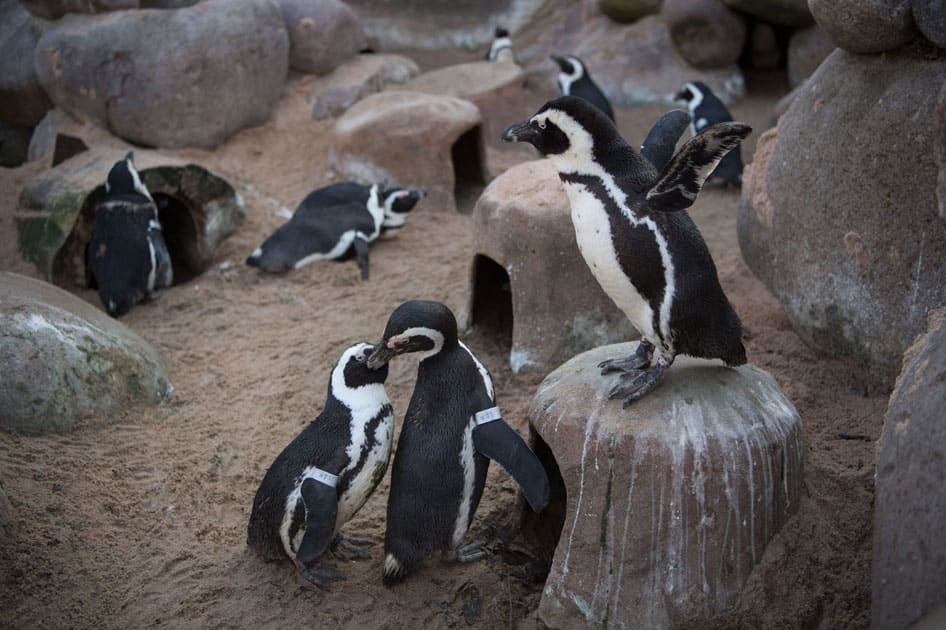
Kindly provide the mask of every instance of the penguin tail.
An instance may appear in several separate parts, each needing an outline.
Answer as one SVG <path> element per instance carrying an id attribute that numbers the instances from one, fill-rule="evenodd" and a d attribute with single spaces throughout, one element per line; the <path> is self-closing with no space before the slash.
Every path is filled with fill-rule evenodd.
<path id="1" fill-rule="evenodd" d="M 391 552 L 386 554 L 383 567 L 383 572 L 382 581 L 385 587 L 389 587 L 401 581 L 406 578 L 409 572 L 404 566 Z"/>
<path id="2" fill-rule="evenodd" d="M 253 256 L 249 256 L 245 262 L 246 265 L 259 268 L 260 266 L 260 261 L 259 257 Z"/>

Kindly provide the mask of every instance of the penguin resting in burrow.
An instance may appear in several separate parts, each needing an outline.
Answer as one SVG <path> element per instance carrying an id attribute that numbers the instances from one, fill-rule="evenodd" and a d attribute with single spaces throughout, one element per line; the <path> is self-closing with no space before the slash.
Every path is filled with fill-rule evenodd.
<path id="1" fill-rule="evenodd" d="M 675 96 L 675 100 L 688 108 L 691 120 L 690 126 L 692 135 L 695 136 L 710 126 L 720 123 L 733 121 L 731 114 L 720 99 L 716 97 L 705 83 L 697 81 L 688 83 Z M 736 146 L 725 155 L 707 180 L 708 184 L 741 188 L 742 183 L 743 167 L 740 147 Z"/>
<path id="2" fill-rule="evenodd" d="M 363 506 L 383 477 L 388 464 L 394 424 L 394 415 L 384 387 L 388 371 L 386 365 L 370 370 L 365 362 L 373 346 L 367 343 L 356 343 L 345 350 L 331 373 L 326 402 L 322 411 L 277 457 L 266 473 L 256 493 L 247 530 L 247 545 L 270 561 L 289 556 L 306 579 L 323 589 L 343 577 L 334 566 L 320 561 L 327 549 L 341 559 L 367 558 L 367 540 L 344 536 L 338 531 Z"/>
<path id="3" fill-rule="evenodd" d="M 622 398 L 625 407 L 653 390 L 678 354 L 721 360 L 733 367 L 746 362 L 739 319 L 720 286 L 714 264 L 700 233 L 684 209 L 693 204 L 705 180 L 721 158 L 752 131 L 742 123 L 724 123 L 713 126 L 686 142 L 660 170 L 625 142 L 609 119 L 583 100 L 565 96 L 546 103 L 530 120 L 509 126 L 503 133 L 503 140 L 529 142 L 554 163 L 568 196 L 577 244 L 594 277 L 641 334 L 641 341 L 634 355 L 601 363 L 602 373 L 620 372 L 620 380 L 609 392 L 610 398 Z M 672 135 L 673 119 L 663 118 L 658 126 L 666 125 L 657 135 Z M 651 153 L 657 163 L 665 160 L 667 149 Z M 676 129 L 683 131 L 678 119 Z"/>
<path id="4" fill-rule="evenodd" d="M 400 432 L 393 467 L 387 507 L 383 583 L 388 586 L 409 576 L 428 555 L 440 550 L 462 563 L 479 559 L 487 553 L 479 541 L 463 541 L 483 493 L 490 458 L 496 460 L 516 480 L 533 510 L 542 511 L 549 499 L 549 482 L 542 464 L 517 433 L 504 422 L 496 404 L 493 384 L 486 368 L 457 337 L 457 325 L 453 314 L 443 303 L 415 300 L 402 303 L 389 317 L 382 340 L 368 359 L 368 366 L 380 368 L 395 356 L 415 352 L 419 360 L 415 387 Z"/>
<path id="5" fill-rule="evenodd" d="M 556 80 L 561 95 L 566 96 L 570 95 L 581 98 L 591 103 L 604 112 L 611 121 L 615 121 L 615 116 L 611 105 L 604 93 L 592 79 L 584 63 L 577 57 L 571 55 L 563 56 L 554 56 L 550 57 L 561 68 Z"/>
<path id="6" fill-rule="evenodd" d="M 110 315 L 117 318 L 125 314 L 136 304 L 154 299 L 161 289 L 171 286 L 173 279 L 172 263 L 163 235 L 156 204 L 141 180 L 133 162 L 133 152 L 128 152 L 124 159 L 115 163 L 106 176 L 104 200 L 96 206 L 92 236 L 85 249 L 86 277 L 88 287 L 97 289 L 101 302 Z"/>
<path id="7" fill-rule="evenodd" d="M 496 27 L 494 33 L 494 37 L 486 57 L 487 61 L 499 61 L 515 63 L 515 59 L 510 36 L 507 30 L 501 27 Z"/>
<path id="8" fill-rule="evenodd" d="M 384 189 L 383 182 L 370 187 L 352 182 L 331 185 L 314 191 L 305 197 L 288 222 L 279 227 L 246 259 L 246 264 L 270 272 L 283 272 L 322 260 L 347 261 L 356 255 L 364 281 L 369 277 L 368 245 L 377 239 L 392 237 L 404 226 L 407 214 L 426 193 L 423 189 L 396 188 Z"/>

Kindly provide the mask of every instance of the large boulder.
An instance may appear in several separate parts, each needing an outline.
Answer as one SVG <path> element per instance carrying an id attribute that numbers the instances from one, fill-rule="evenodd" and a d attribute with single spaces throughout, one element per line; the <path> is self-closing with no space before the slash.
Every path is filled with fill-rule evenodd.
<path id="1" fill-rule="evenodd" d="M 623 341 L 638 336 L 625 315 L 602 290 L 584 262 L 577 247 L 569 203 L 555 169 L 548 160 L 533 160 L 510 168 L 490 183 L 477 201 L 473 214 L 473 253 L 471 292 L 464 325 L 491 329 L 494 337 L 511 339 L 509 360 L 512 371 L 533 370 L 547 372 L 578 353 L 602 344 Z"/>
<path id="2" fill-rule="evenodd" d="M 917 28 L 912 15 L 910 0 L 809 0 L 810 10 L 818 24 L 827 32 L 836 46 L 853 53 L 877 53 L 895 49 L 909 43 L 917 34 Z"/>
<path id="3" fill-rule="evenodd" d="M 935 157 L 938 170 L 936 191 L 939 215 L 941 219 L 946 219 L 946 83 L 940 91 L 935 128 L 934 139 Z"/>
<path id="4" fill-rule="evenodd" d="M 537 614 L 551 628 L 603 627 L 698 628 L 711 619 L 724 621 L 726 612 L 734 606 L 754 567 L 762 560 L 767 545 L 799 505 L 802 477 L 802 433 L 799 415 L 769 374 L 748 364 L 732 370 L 717 363 L 679 356 L 657 389 L 626 409 L 606 395 L 618 377 L 601 375 L 598 362 L 632 353 L 635 343 L 601 347 L 580 355 L 553 371 L 538 388 L 529 413 L 537 449 L 553 480 L 553 500 L 543 513 L 528 519 L 565 518 Z M 526 523 L 532 530 L 543 531 L 541 524 Z"/>
<path id="5" fill-rule="evenodd" d="M 644 16 L 660 12 L 663 0 L 598 0 L 598 5 L 602 13 L 619 22 L 632 22 Z"/>
<path id="6" fill-rule="evenodd" d="M 912 0 L 912 13 L 915 22 L 923 36 L 940 48 L 946 48 L 946 6 L 942 0 Z"/>
<path id="7" fill-rule="evenodd" d="M 668 29 L 675 47 L 682 57 L 696 68 L 705 69 L 722 68 L 736 64 L 745 45 L 747 29 L 745 19 L 739 14 L 729 9 L 717 0 L 664 0 L 661 16 Z"/>
<path id="8" fill-rule="evenodd" d="M 747 264 L 778 298 L 799 335 L 814 348 L 830 355 L 851 355 L 868 366 L 872 382 L 889 388 L 898 372 L 902 353 L 925 326 L 928 311 L 946 303 L 946 231 L 937 216 L 935 142 L 933 130 L 946 73 L 945 52 L 927 45 L 921 50 L 903 49 L 880 56 L 859 56 L 837 49 L 800 88 L 788 111 L 781 117 L 771 154 L 766 156 L 761 138 L 754 163 L 744 181 L 738 219 L 739 242 Z"/>
<path id="9" fill-rule="evenodd" d="M 877 463 L 873 553 L 872 627 L 880 630 L 910 627 L 946 600 L 946 493 L 942 492 L 946 475 L 946 426 L 943 407 L 946 400 L 946 308 L 932 312 L 928 332 L 919 338 L 907 352 L 886 414 Z"/>
<path id="10" fill-rule="evenodd" d="M 78 117 L 91 120 L 127 140 L 147 146 L 213 148 L 244 127 L 264 123 L 279 99 L 287 76 L 289 41 L 280 11 L 270 0 L 246 0 L 235 4 L 226 0 L 205 0 L 192 7 L 172 10 L 121 11 L 89 16 L 70 15 L 55 22 L 40 38 L 34 58 L 39 80 L 55 104 Z"/>
<path id="11" fill-rule="evenodd" d="M 139 8 L 140 4 L 139 0 L 19 0 L 18 4 L 23 5 L 29 12 L 38 17 L 49 20 L 55 20 L 67 14 L 73 13 L 90 14 Z"/>
<path id="12" fill-rule="evenodd" d="M 38 28 L 29 12 L 17 1 L 0 2 L 0 49 L 3 53 L 0 57 L 0 122 L 21 127 L 30 127 L 37 124 L 51 106 L 51 102 L 39 82 L 33 63 L 33 53 L 39 38 Z"/>
<path id="13" fill-rule="evenodd" d="M 457 98 L 400 90 L 388 90 L 364 97 L 336 121 L 330 159 L 333 168 L 344 177 L 364 182 L 373 182 L 385 179 L 394 182 L 408 182 L 427 191 L 429 207 L 449 211 L 472 206 L 487 181 L 481 114 L 473 103 Z"/>
<path id="14" fill-rule="evenodd" d="M 808 5 L 808 0 L 721 0 L 725 5 L 734 10 L 745 13 L 767 23 L 793 27 L 803 26 L 812 23 L 812 15 Z"/>
<path id="15" fill-rule="evenodd" d="M 824 30 L 816 24 L 794 31 L 789 39 L 787 55 L 787 72 L 790 87 L 795 88 L 811 75 L 835 48 L 834 43 Z"/>
<path id="16" fill-rule="evenodd" d="M 314 81 L 311 100 L 313 117 L 317 120 L 340 115 L 356 102 L 367 95 L 381 91 L 388 85 L 403 83 L 420 73 L 416 63 L 407 57 L 390 54 L 360 54 L 345 62 L 330 73 Z"/>
<path id="17" fill-rule="evenodd" d="M 277 0 L 289 33 L 290 47 L 290 66 L 299 71 L 317 75 L 326 74 L 367 46 L 367 39 L 358 17 L 350 7 L 340 0 Z"/>
<path id="18" fill-rule="evenodd" d="M 172 388 L 163 359 L 153 347 L 124 325 L 77 297 L 45 282 L 6 272 L 0 272 L 0 362 L 4 366 L 4 378 L 0 380 L 0 428 L 29 435 L 68 430 L 89 416 L 104 417 L 129 405 L 159 403 L 170 399 Z"/>

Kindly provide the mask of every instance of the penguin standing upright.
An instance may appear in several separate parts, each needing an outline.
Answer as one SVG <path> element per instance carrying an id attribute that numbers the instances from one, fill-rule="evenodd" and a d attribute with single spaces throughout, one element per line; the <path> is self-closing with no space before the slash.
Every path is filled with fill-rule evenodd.
<path id="1" fill-rule="evenodd" d="M 159 290 L 171 286 L 173 279 L 172 263 L 163 237 L 156 204 L 135 169 L 133 152 L 129 152 L 124 159 L 115 163 L 107 175 L 104 199 L 95 209 L 95 219 L 91 238 L 86 248 L 86 269 L 89 286 L 97 289 L 103 305 L 110 316 L 119 317 L 125 314 L 137 303 L 153 299 Z"/>
<path id="2" fill-rule="evenodd" d="M 687 107 L 691 118 L 691 131 L 694 136 L 711 126 L 723 122 L 730 122 L 734 119 L 720 99 L 716 97 L 705 83 L 697 81 L 688 83 L 675 95 L 675 100 Z M 740 147 L 736 146 L 726 154 L 708 178 L 706 183 L 718 185 L 741 187 L 742 183 L 743 166 Z"/>
<path id="3" fill-rule="evenodd" d="M 510 36 L 508 31 L 504 28 L 500 27 L 496 27 L 494 33 L 494 37 L 486 57 L 487 61 L 498 61 L 515 63 L 515 59 Z"/>
<path id="4" fill-rule="evenodd" d="M 266 473 L 255 495 L 247 531 L 247 545 L 271 561 L 288 555 L 305 578 L 324 589 L 333 581 L 342 577 L 333 566 L 317 561 L 329 547 L 338 558 L 351 559 L 366 557 L 366 540 L 342 536 L 338 531 L 362 506 L 378 485 L 388 466 L 394 422 L 393 412 L 384 387 L 388 371 L 386 365 L 370 370 L 365 362 L 373 348 L 372 344 L 356 343 L 345 350 L 331 373 L 326 402 L 322 411 L 277 457 Z"/>
<path id="5" fill-rule="evenodd" d="M 560 94 L 564 96 L 570 95 L 584 99 L 604 112 L 611 121 L 615 121 L 615 116 L 611 105 L 599 86 L 594 82 L 585 65 L 579 58 L 571 55 L 565 56 L 553 56 L 552 60 L 556 62 L 560 69 L 557 79 Z"/>
<path id="6" fill-rule="evenodd" d="M 719 284 L 715 265 L 697 228 L 684 209 L 692 205 L 708 175 L 724 155 L 752 131 L 747 125 L 729 122 L 710 127 L 684 144 L 660 170 L 624 141 L 613 124 L 595 108 L 576 97 L 562 97 L 546 103 L 530 120 L 506 128 L 503 140 L 530 142 L 555 164 L 568 196 L 579 249 L 594 276 L 643 337 L 634 355 L 601 363 L 602 373 L 621 372 L 620 382 L 609 392 L 610 398 L 622 397 L 625 407 L 654 389 L 677 354 L 722 359 L 728 366 L 742 365 L 746 360 L 740 321 Z M 669 129 L 683 131 L 679 122 L 662 119 Z"/>
<path id="7" fill-rule="evenodd" d="M 544 468 L 519 435 L 504 422 L 496 405 L 494 388 L 486 368 L 458 338 L 455 315 L 441 303 L 414 299 L 401 305 L 389 317 L 382 340 L 368 359 L 368 367 L 380 367 L 393 357 L 406 353 L 417 353 L 419 360 L 415 387 L 401 429 L 394 461 L 388 502 L 383 581 L 387 586 L 410 575 L 431 552 L 445 551 L 461 562 L 476 560 L 486 554 L 479 542 L 463 542 L 484 490 L 489 459 L 497 460 L 521 486 L 528 502 L 536 512 L 544 508 L 549 498 L 549 483 Z"/>

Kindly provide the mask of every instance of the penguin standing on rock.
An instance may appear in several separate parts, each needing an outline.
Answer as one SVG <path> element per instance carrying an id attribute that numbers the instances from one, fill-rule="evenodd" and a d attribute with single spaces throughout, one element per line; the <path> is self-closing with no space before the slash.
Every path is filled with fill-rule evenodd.
<path id="1" fill-rule="evenodd" d="M 511 39 L 508 31 L 501 27 L 496 27 L 494 34 L 494 38 L 492 42 L 486 58 L 489 61 L 494 61 L 515 62 Z"/>
<path id="2" fill-rule="evenodd" d="M 173 272 L 170 256 L 163 237 L 156 204 L 135 169 L 133 152 L 129 152 L 124 159 L 115 163 L 107 175 L 104 200 L 96 207 L 93 232 L 86 249 L 86 271 L 89 286 L 96 289 L 106 310 L 112 317 L 119 317 L 127 313 L 137 303 L 153 299 L 160 289 L 172 286 Z"/>
<path id="3" fill-rule="evenodd" d="M 374 348 L 368 343 L 357 343 L 346 349 L 332 371 L 326 403 L 320 415 L 280 453 L 268 470 L 255 496 L 247 532 L 247 544 L 268 560 L 278 560 L 288 554 L 304 577 L 322 589 L 327 589 L 331 582 L 343 578 L 334 566 L 318 561 L 326 550 L 343 559 L 365 558 L 368 540 L 344 537 L 338 530 L 358 511 L 373 492 L 384 475 L 388 464 L 395 417 L 383 385 L 388 373 L 387 366 L 369 370 L 365 361 Z"/>
<path id="4" fill-rule="evenodd" d="M 564 96 L 576 96 L 589 102 L 606 114 L 611 121 L 615 121 L 615 116 L 612 107 L 607 98 L 599 87 L 592 79 L 584 63 L 577 57 L 570 55 L 561 57 L 552 55 L 551 59 L 556 62 L 560 69 L 557 79 L 560 94 Z"/>
<path id="5" fill-rule="evenodd" d="M 668 150 L 651 151 L 647 160 L 623 140 L 610 120 L 580 98 L 564 97 L 546 103 L 530 120 L 509 126 L 503 133 L 503 140 L 529 142 L 555 164 L 569 199 L 577 243 L 588 266 L 605 291 L 643 336 L 635 354 L 601 363 L 602 373 L 620 372 L 620 381 L 608 392 L 611 398 L 622 398 L 625 407 L 654 389 L 677 354 L 720 359 L 732 367 L 746 363 L 740 321 L 720 286 L 714 264 L 701 235 L 685 210 L 694 202 L 707 177 L 722 157 L 752 131 L 747 125 L 729 122 L 711 126 L 690 140 L 664 164 Z M 656 136 L 666 139 L 659 144 L 669 145 L 668 137 L 683 131 L 679 116 L 665 117 L 657 124 Z"/>
<path id="6" fill-rule="evenodd" d="M 457 337 L 457 323 L 451 310 L 438 302 L 415 300 L 400 305 L 389 317 L 382 340 L 368 359 L 368 366 L 380 368 L 396 355 L 416 352 L 419 362 L 415 387 L 403 423 L 394 460 L 388 503 L 383 581 L 388 586 L 409 576 L 429 554 L 442 550 L 463 563 L 479 559 L 487 553 L 480 542 L 464 540 L 484 490 L 489 460 L 496 459 L 520 485 L 532 509 L 540 512 L 549 500 L 549 482 L 543 466 L 518 434 L 504 422 L 496 405 L 494 388 L 486 368 Z"/>
<path id="7" fill-rule="evenodd" d="M 691 131 L 694 136 L 711 126 L 720 123 L 733 121 L 732 116 L 720 99 L 716 97 L 705 83 L 697 81 L 688 83 L 675 95 L 675 100 L 688 108 L 691 119 Z M 742 183 L 743 165 L 740 147 L 736 146 L 730 152 L 726 154 L 709 177 L 707 183 L 715 185 L 741 187 Z"/>

